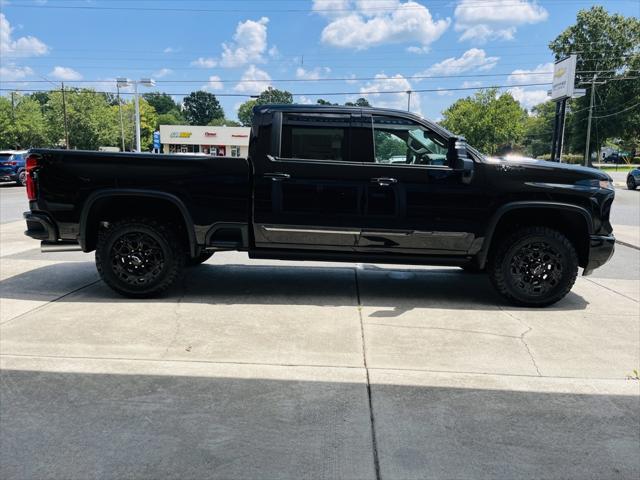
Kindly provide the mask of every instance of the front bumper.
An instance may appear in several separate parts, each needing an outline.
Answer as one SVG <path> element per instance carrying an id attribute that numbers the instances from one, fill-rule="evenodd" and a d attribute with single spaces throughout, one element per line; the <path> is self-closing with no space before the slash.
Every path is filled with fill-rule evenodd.
<path id="1" fill-rule="evenodd" d="M 27 230 L 24 232 L 26 236 L 39 240 L 54 242 L 58 240 L 58 232 L 54 222 L 46 214 L 42 213 L 24 212 L 23 217 L 25 218 L 27 226 Z"/>
<path id="2" fill-rule="evenodd" d="M 583 274 L 585 276 L 589 275 L 596 269 L 608 262 L 613 255 L 615 250 L 615 237 L 612 235 L 591 235 L 590 240 L 588 262 L 584 269 Z"/>

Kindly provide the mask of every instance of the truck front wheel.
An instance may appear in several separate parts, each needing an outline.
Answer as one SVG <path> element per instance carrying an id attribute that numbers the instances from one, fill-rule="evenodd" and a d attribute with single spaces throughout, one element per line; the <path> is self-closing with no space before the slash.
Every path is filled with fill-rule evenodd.
<path id="1" fill-rule="evenodd" d="M 138 218 L 120 220 L 109 224 L 108 228 L 100 230 L 95 255 L 97 269 L 104 282 L 121 295 L 134 298 L 143 298 L 156 296 L 167 290 L 180 276 L 184 268 L 185 256 L 183 245 L 179 241 L 174 229 L 170 226 L 152 219 Z"/>
<path id="2" fill-rule="evenodd" d="M 520 306 L 533 307 L 542 307 L 550 305 L 562 299 L 571 289 L 576 280 L 578 269 L 578 258 L 575 248 L 566 236 L 555 230 L 545 227 L 528 227 L 519 230 L 502 239 L 490 257 L 488 265 L 488 270 L 491 281 L 500 294 L 512 303 Z"/>

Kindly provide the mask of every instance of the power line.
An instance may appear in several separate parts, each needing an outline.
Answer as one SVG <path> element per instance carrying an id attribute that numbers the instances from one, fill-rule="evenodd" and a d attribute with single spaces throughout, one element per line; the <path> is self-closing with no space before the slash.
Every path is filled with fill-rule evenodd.
<path id="1" fill-rule="evenodd" d="M 367 96 L 368 95 L 408 93 L 406 89 L 400 90 L 355 91 L 339 92 L 319 92 L 291 93 L 295 96 L 330 96 L 353 95 Z M 467 87 L 424 89 L 411 89 L 412 93 L 424 93 L 448 91 L 465 91 L 480 90 L 492 88 L 513 88 L 515 85 L 488 85 L 490 86 Z M 49 92 L 62 91 L 55 89 L 48 90 L 44 89 L 18 89 L 0 88 L 0 91 L 31 92 Z M 248 94 L 216 93 L 215 96 L 226 97 L 253 97 L 254 95 Z M 74 93 L 114 94 L 112 92 L 106 91 L 84 90 L 73 92 Z M 534 86 L 547 86 L 552 85 L 549 83 L 531 83 L 518 85 L 519 87 Z M 188 95 L 192 92 L 186 93 L 179 93 L 170 93 L 170 95 Z M 133 95 L 133 92 L 121 92 L 121 95 Z M 67 92 L 72 93 L 72 91 L 67 90 Z"/>
<path id="2" fill-rule="evenodd" d="M 617 112 L 606 115 L 597 116 L 593 116 L 593 118 L 598 119 L 605 118 L 617 115 L 636 108 L 640 105 L 640 103 L 636 103 L 636 104 L 624 109 Z"/>

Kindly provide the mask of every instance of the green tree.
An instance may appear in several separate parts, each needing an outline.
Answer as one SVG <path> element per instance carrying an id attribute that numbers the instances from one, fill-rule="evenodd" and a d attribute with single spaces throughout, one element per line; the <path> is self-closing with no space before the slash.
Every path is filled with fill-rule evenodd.
<path id="1" fill-rule="evenodd" d="M 555 114 L 556 102 L 549 101 L 533 107 L 531 114 L 527 118 L 525 124 L 525 131 L 523 140 L 523 144 L 527 154 L 533 157 L 538 157 L 546 154 L 550 154 Z"/>
<path id="2" fill-rule="evenodd" d="M 166 114 L 173 111 L 180 111 L 180 105 L 174 101 L 172 97 L 165 93 L 153 92 L 143 94 L 142 96 L 156 111 L 160 115 Z"/>
<path id="3" fill-rule="evenodd" d="M 89 89 L 71 89 L 66 92 L 66 102 L 67 120 L 70 148 L 87 149 L 95 150 L 100 146 L 119 146 L 119 125 L 117 116 L 117 107 L 111 106 L 107 96 Z M 64 144 L 64 118 L 62 92 L 53 90 L 49 95 L 45 116 L 47 121 L 50 138 L 54 144 Z"/>
<path id="4" fill-rule="evenodd" d="M 579 11 L 575 24 L 567 28 L 548 45 L 558 60 L 578 51 L 576 82 L 577 86 L 588 88 L 587 95 L 574 103 L 574 114 L 567 126 L 568 141 L 570 149 L 575 152 L 583 152 L 586 140 L 586 131 L 591 81 L 596 74 L 596 82 L 607 82 L 596 86 L 594 121 L 592 131 L 591 151 L 598 150 L 607 138 L 622 137 L 631 139 L 640 137 L 640 107 L 630 108 L 640 103 L 640 81 L 634 79 L 640 66 L 640 19 L 616 14 L 609 14 L 604 7 L 595 6 L 587 10 Z"/>
<path id="5" fill-rule="evenodd" d="M 256 100 L 257 105 L 270 104 L 293 104 L 293 96 L 290 92 L 276 89 L 269 87 L 261 93 Z"/>
<path id="6" fill-rule="evenodd" d="M 235 127 L 242 126 L 241 123 L 237 122 L 238 121 L 231 120 L 224 118 L 219 118 L 211 121 L 208 125 L 211 126 L 222 126 Z"/>
<path id="7" fill-rule="evenodd" d="M 253 108 L 257 105 L 257 99 L 250 99 L 239 106 L 237 115 L 239 120 L 242 125 L 246 126 L 250 126 L 252 121 L 253 112 Z"/>
<path id="8" fill-rule="evenodd" d="M 316 104 L 323 105 L 332 106 L 339 105 L 336 103 L 331 103 L 331 102 L 321 98 L 319 100 L 318 98 Z"/>
<path id="9" fill-rule="evenodd" d="M 45 147 L 49 146 L 49 139 L 47 133 L 46 123 L 43 115 L 40 103 L 29 96 L 21 96 L 14 93 L 14 105 L 9 98 L 4 97 L 0 97 L 0 148 L 7 149 L 20 149 L 34 147 Z"/>
<path id="10" fill-rule="evenodd" d="M 498 94 L 497 88 L 478 91 L 473 97 L 468 97 L 457 101 L 443 112 L 442 126 L 456 133 L 464 135 L 469 143 L 489 155 L 518 145 L 523 137 L 527 117 L 527 113 L 513 97 L 510 93 Z"/>
<path id="11" fill-rule="evenodd" d="M 185 125 L 186 121 L 179 110 L 171 110 L 162 114 L 158 114 L 158 128 L 160 124 L 161 125 Z"/>
<path id="12" fill-rule="evenodd" d="M 224 118 L 224 112 L 219 102 L 214 94 L 200 90 L 189 94 L 184 100 L 184 115 L 190 125 L 199 125 L 204 126 L 214 119 L 219 118 Z"/>
<path id="13" fill-rule="evenodd" d="M 160 123 L 159 118 L 154 108 L 142 98 L 140 100 L 140 114 L 141 148 L 142 151 L 150 151 L 153 144 L 153 133 L 157 128 Z M 133 150 L 135 147 L 135 107 L 133 99 L 122 106 L 122 110 L 125 135 L 125 148 Z M 111 143 L 103 143 L 102 145 L 120 146 L 120 128 L 116 129 L 111 129 L 109 140 L 105 139 L 104 142 L 108 141 Z M 113 117 L 119 114 L 117 106 L 111 107 Z"/>
<path id="14" fill-rule="evenodd" d="M 358 99 L 354 102 L 347 102 L 346 101 L 345 106 L 350 106 L 367 107 L 371 107 L 371 105 L 367 99 L 362 97 Z"/>

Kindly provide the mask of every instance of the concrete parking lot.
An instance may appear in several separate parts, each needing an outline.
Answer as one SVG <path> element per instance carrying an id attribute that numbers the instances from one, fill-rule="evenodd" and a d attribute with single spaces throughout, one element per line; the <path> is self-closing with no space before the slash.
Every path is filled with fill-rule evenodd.
<path id="1" fill-rule="evenodd" d="M 0 395 L 0 476 L 7 479 L 166 478 L 292 479 L 309 478 L 396 479 L 569 478 L 628 479 L 640 476 L 640 383 L 636 377 L 640 362 L 640 245 L 633 245 L 640 215 L 640 192 L 619 191 L 613 219 L 627 229 L 630 246 L 619 245 L 612 261 L 592 276 L 579 278 L 572 292 L 557 305 L 541 310 L 516 308 L 502 302 L 483 275 L 467 274 L 458 269 L 395 266 L 251 261 L 241 253 L 217 254 L 204 265 L 189 270 L 182 284 L 160 300 L 131 300 L 120 298 L 99 281 L 91 255 L 76 253 L 40 254 L 38 243 L 25 239 L 14 209 L 23 207 L 19 189 L 2 189 L 0 237 L 0 360 L 3 374 Z"/>

